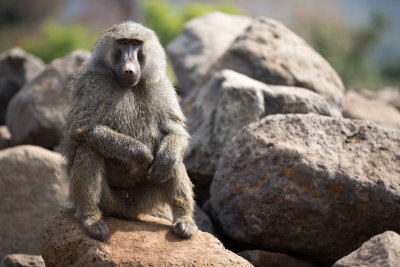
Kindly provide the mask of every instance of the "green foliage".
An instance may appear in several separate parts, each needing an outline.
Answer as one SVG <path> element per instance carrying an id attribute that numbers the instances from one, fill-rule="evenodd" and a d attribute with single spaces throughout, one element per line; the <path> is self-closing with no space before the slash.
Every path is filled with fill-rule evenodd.
<path id="1" fill-rule="evenodd" d="M 389 62 L 385 62 L 387 63 L 382 64 L 380 73 L 383 79 L 389 83 L 389 85 L 393 86 L 400 87 L 400 59 L 399 59 Z"/>
<path id="2" fill-rule="evenodd" d="M 143 1 L 144 19 L 144 24 L 155 31 L 159 37 L 161 43 L 164 46 L 171 40 L 180 33 L 184 23 L 183 17 L 179 14 L 179 10 L 175 10 L 168 1 L 154 0 L 150 0 L 148 1 Z"/>
<path id="3" fill-rule="evenodd" d="M 199 3 L 187 3 L 181 8 L 175 8 L 168 0 L 148 0 L 143 2 L 144 20 L 144 24 L 155 31 L 159 37 L 160 41 L 163 46 L 166 46 L 170 41 L 181 33 L 184 25 L 187 21 L 195 17 L 201 16 L 210 12 L 218 10 L 230 14 L 242 14 L 242 11 L 238 8 L 232 5 L 217 3 L 213 4 Z"/>
<path id="4" fill-rule="evenodd" d="M 154 30 L 157 34 L 161 43 L 164 47 L 182 32 L 185 23 L 191 19 L 196 17 L 201 16 L 213 11 L 219 11 L 231 14 L 243 14 L 243 12 L 238 8 L 232 5 L 217 3 L 212 4 L 200 3 L 186 3 L 182 8 L 176 8 L 167 0 L 147 0 L 142 2 L 142 7 L 144 15 L 143 20 L 144 25 Z M 175 82 L 176 80 L 173 70 L 170 64 L 168 64 L 167 73 L 171 81 Z"/>
<path id="5" fill-rule="evenodd" d="M 95 38 L 88 33 L 82 26 L 74 25 L 62 26 L 54 21 L 48 20 L 42 24 L 40 35 L 40 37 L 32 37 L 23 41 L 22 48 L 31 53 L 41 58 L 45 62 L 47 63 L 56 58 L 62 57 L 74 50 L 81 48 L 91 50 L 95 42 Z"/>
<path id="6" fill-rule="evenodd" d="M 241 14 L 245 14 L 244 13 L 239 7 L 235 6 L 232 4 L 216 3 L 212 4 L 200 3 L 193 2 L 191 3 L 187 3 L 184 8 L 183 11 L 184 18 L 185 22 L 193 18 L 204 15 L 211 12 L 216 11 L 224 12 L 224 13 L 237 15 Z"/>
<path id="7" fill-rule="evenodd" d="M 319 21 L 313 24 L 308 37 L 308 40 L 313 48 L 323 56 L 334 68 L 342 79 L 346 87 L 366 87 L 370 89 L 378 86 L 382 83 L 380 73 L 378 69 L 372 66 L 368 60 L 368 56 L 379 41 L 381 34 L 385 28 L 386 24 L 386 20 L 382 16 L 375 14 L 372 18 L 369 25 L 364 28 L 358 29 L 350 29 L 346 28 L 341 24 L 334 24 L 323 21 Z"/>

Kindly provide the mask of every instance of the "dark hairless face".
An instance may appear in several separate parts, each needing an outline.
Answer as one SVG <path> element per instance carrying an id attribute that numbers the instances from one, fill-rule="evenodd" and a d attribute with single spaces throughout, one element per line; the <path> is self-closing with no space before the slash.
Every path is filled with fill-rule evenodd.
<path id="1" fill-rule="evenodd" d="M 114 49 L 112 55 L 113 63 L 116 68 L 116 72 L 119 80 L 122 85 L 128 87 L 135 86 L 139 82 L 141 74 L 141 66 L 144 62 L 144 55 L 142 49 L 143 41 L 136 39 L 119 39 L 115 41 Z"/>

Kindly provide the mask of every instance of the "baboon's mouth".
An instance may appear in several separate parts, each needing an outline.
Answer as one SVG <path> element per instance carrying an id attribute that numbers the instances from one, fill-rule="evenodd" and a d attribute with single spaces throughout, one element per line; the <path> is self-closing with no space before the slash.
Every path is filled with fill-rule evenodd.
<path id="1" fill-rule="evenodd" d="M 139 81 L 139 78 L 122 78 L 121 81 L 122 85 L 126 87 L 131 87 L 137 85 Z"/>

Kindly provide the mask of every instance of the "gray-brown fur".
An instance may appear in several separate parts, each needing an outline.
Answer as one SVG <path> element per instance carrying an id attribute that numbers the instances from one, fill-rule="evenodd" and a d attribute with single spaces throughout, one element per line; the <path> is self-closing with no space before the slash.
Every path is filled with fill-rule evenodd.
<path id="1" fill-rule="evenodd" d="M 166 75 L 165 54 L 154 32 L 139 24 L 132 22 L 125 22 L 111 27 L 104 32 L 96 44 L 92 56 L 73 82 L 73 105 L 68 117 L 63 144 L 68 164 L 68 170 L 71 180 L 71 195 L 76 207 L 76 216 L 83 224 L 91 236 L 100 240 L 106 240 L 109 235 L 108 229 L 101 217 L 108 215 L 131 219 L 142 213 L 147 213 L 160 203 L 165 202 L 171 205 L 174 215 L 172 230 L 180 237 L 188 238 L 197 230 L 193 218 L 193 196 L 192 185 L 182 162 L 184 152 L 188 144 L 188 134 L 185 128 L 185 118 L 178 103 L 175 91 Z M 132 40 L 137 39 L 143 41 L 140 50 L 140 78 L 135 86 L 124 86 L 116 72 L 112 54 L 116 40 L 124 38 Z"/>

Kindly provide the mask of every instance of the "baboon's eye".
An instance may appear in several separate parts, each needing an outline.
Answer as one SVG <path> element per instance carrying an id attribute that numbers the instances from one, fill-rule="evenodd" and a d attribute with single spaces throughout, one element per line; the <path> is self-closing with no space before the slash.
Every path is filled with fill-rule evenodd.
<path id="1" fill-rule="evenodd" d="M 137 46 L 141 44 L 141 41 L 137 40 L 133 40 L 133 45 Z"/>
<path id="2" fill-rule="evenodd" d="M 124 45 L 125 45 L 129 42 L 125 39 L 119 39 L 118 38 L 117 43 Z"/>

